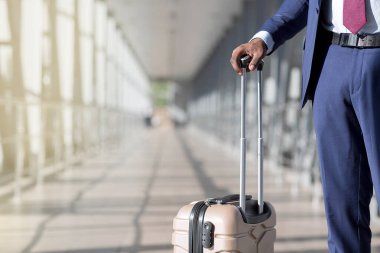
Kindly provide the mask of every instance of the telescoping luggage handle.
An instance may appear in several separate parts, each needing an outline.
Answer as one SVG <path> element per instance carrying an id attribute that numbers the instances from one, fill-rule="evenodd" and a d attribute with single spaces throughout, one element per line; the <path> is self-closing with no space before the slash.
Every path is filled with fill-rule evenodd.
<path id="1" fill-rule="evenodd" d="M 246 129 L 245 125 L 246 119 L 246 80 L 247 68 L 252 58 L 248 55 L 240 58 L 240 63 L 243 70 L 243 73 L 241 77 L 241 136 L 240 169 L 240 197 L 239 204 L 244 214 L 245 210 L 246 203 L 245 199 L 246 187 Z M 258 159 L 258 200 L 259 214 L 262 214 L 264 209 L 263 192 L 263 148 L 262 125 L 262 70 L 264 65 L 264 61 L 260 61 L 257 66 L 258 78 L 257 89 L 258 111 L 258 153 L 257 151 Z"/>

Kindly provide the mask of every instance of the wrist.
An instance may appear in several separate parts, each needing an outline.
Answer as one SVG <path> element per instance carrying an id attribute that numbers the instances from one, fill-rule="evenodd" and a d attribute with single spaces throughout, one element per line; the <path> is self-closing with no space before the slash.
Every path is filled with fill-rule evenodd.
<path id="1" fill-rule="evenodd" d="M 264 40 L 260 38 L 253 38 L 249 43 L 252 45 L 257 44 L 255 45 L 259 45 L 266 53 L 268 49 L 268 47 Z"/>
<path id="2" fill-rule="evenodd" d="M 275 44 L 273 39 L 271 35 L 271 34 L 266 31 L 260 31 L 254 35 L 250 41 L 250 42 L 256 39 L 261 39 L 265 45 L 266 48 L 268 53 L 271 53 L 273 51 L 274 45 Z"/>

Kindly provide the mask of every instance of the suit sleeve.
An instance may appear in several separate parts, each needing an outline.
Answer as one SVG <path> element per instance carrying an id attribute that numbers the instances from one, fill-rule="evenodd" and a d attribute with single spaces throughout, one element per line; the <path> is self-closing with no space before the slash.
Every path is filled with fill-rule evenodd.
<path id="1" fill-rule="evenodd" d="M 306 26 L 307 22 L 308 13 L 309 5 L 309 0 L 285 0 L 275 15 L 268 20 L 263 25 L 260 30 L 262 31 L 266 31 L 272 36 L 274 43 L 273 51 L 275 50 L 287 40 L 294 36 Z"/>

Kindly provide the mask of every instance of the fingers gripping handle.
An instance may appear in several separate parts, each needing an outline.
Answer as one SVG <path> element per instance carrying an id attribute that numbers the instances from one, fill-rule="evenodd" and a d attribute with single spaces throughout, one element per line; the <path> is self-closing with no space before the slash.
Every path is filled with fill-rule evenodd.
<path id="1" fill-rule="evenodd" d="M 245 198 L 246 192 L 245 187 L 246 189 L 246 130 L 245 125 L 246 117 L 245 119 L 246 111 L 246 78 L 247 68 L 252 59 L 249 55 L 241 57 L 240 64 L 243 70 L 243 74 L 241 77 L 241 139 L 240 144 L 241 148 L 240 157 L 240 197 L 239 204 L 244 214 L 245 210 L 246 203 Z M 263 61 L 260 61 L 257 67 L 258 73 L 258 138 L 258 194 L 259 214 L 263 213 L 263 174 L 262 143 L 261 110 L 261 73 L 264 65 Z"/>
<path id="2" fill-rule="evenodd" d="M 246 69 L 248 69 L 248 67 L 251 61 L 252 61 L 252 57 L 248 55 L 243 56 L 240 60 L 240 64 L 241 68 Z M 260 71 L 264 70 L 263 69 L 264 63 L 262 60 L 260 60 L 257 66 L 257 70 Z"/>

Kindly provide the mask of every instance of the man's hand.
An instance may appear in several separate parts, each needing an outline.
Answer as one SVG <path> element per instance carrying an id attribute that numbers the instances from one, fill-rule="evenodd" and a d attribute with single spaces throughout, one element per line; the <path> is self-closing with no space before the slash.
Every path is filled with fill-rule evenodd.
<path id="1" fill-rule="evenodd" d="M 251 71 L 255 70 L 259 61 L 263 59 L 266 55 L 267 51 L 267 47 L 265 43 L 262 39 L 258 38 L 256 38 L 250 42 L 243 44 L 239 46 L 233 50 L 230 62 L 234 70 L 240 75 L 242 75 L 242 70 L 240 66 L 240 58 L 244 55 L 249 55 L 253 58 L 252 59 L 248 67 L 250 71 Z"/>

